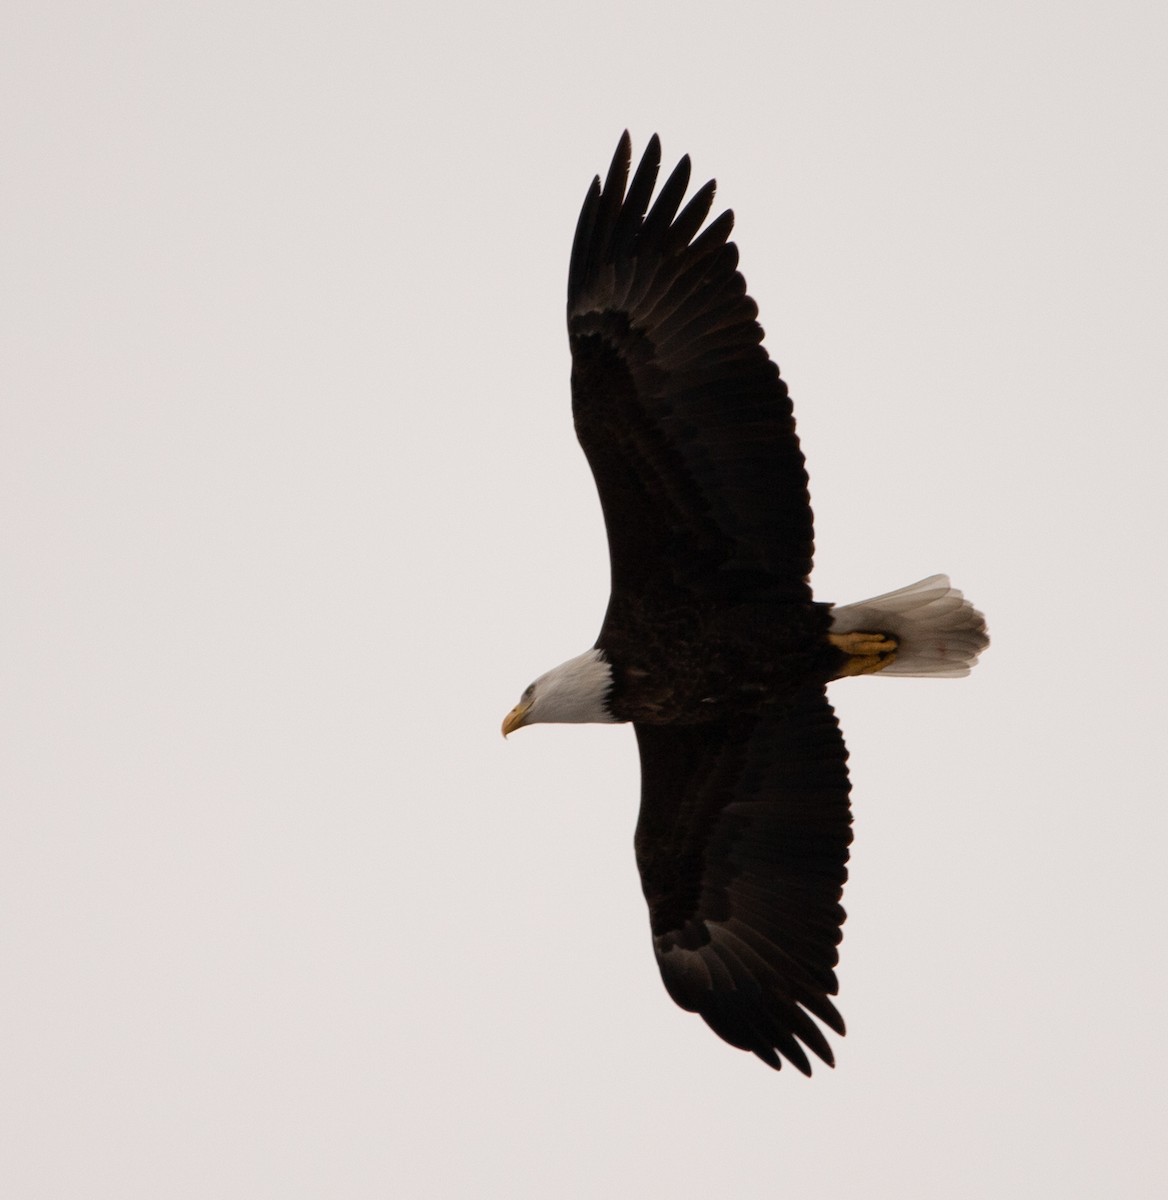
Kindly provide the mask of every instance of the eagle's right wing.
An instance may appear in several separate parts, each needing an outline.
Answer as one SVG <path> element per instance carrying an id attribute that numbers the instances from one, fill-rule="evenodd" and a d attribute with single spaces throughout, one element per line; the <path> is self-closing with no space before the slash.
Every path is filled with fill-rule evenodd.
<path id="1" fill-rule="evenodd" d="M 838 991 L 834 972 L 844 913 L 840 903 L 851 836 L 846 748 L 823 688 L 810 688 L 798 695 L 789 709 L 726 723 L 636 727 L 642 766 L 642 800 L 636 835 L 636 856 L 648 905 L 657 960 L 667 991 L 682 1008 L 699 1013 L 719 1036 L 779 1069 L 781 1056 L 809 1075 L 811 1070 L 803 1046 L 833 1065 L 832 1051 L 812 1015 L 841 1035 L 845 1025 L 830 998 Z"/>

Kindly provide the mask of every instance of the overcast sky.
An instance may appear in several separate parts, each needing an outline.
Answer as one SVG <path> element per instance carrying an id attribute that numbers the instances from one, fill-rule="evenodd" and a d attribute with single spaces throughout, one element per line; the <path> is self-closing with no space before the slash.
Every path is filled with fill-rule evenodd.
<path id="1" fill-rule="evenodd" d="M 7 0 L 0 30 L 0 551 L 0 1194 L 16 1198 L 583 1197 L 1159 1197 L 1168 1193 L 1164 1124 L 1165 882 L 1165 334 L 1168 329 L 1168 10 L 1160 3 L 626 4 L 104 3 Z M 607 559 L 597 498 L 571 429 L 563 310 L 567 256 L 580 201 L 627 126 L 638 154 L 653 131 L 735 210 L 743 270 L 795 402 L 817 513 L 817 595 L 843 603 L 943 570 L 987 613 L 994 644 L 968 681 L 851 680 L 831 690 L 851 748 L 856 826 L 838 999 L 849 1026 L 833 1071 L 773 1073 L 670 1003 L 654 964 L 631 848 L 639 773 L 630 729 L 540 726 L 502 742 L 498 724 L 531 678 L 593 643 L 607 596 Z"/>

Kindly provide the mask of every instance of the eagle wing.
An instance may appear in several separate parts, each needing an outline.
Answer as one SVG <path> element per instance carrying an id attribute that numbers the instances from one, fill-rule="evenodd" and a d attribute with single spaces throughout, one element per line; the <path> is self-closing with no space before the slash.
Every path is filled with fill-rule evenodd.
<path id="1" fill-rule="evenodd" d="M 580 213 L 569 269 L 568 313 L 575 426 L 596 481 L 607 527 L 614 591 L 674 591 L 713 598 L 806 600 L 814 542 L 806 475 L 786 386 L 763 348 L 756 307 L 737 268 L 737 248 L 728 240 L 734 216 L 727 210 L 699 234 L 712 204 L 715 184 L 710 181 L 679 211 L 689 180 L 689 159 L 683 158 L 649 207 L 660 164 L 660 140 L 653 136 L 627 190 L 631 148 L 627 131 L 620 142 L 603 187 L 595 178 Z"/>
<path id="2" fill-rule="evenodd" d="M 636 725 L 642 768 L 642 799 L 635 844 L 659 968 L 668 992 L 681 1008 L 699 1013 L 719 1036 L 779 1069 L 781 1055 L 807 1075 L 811 1072 L 804 1046 L 832 1065 L 832 1051 L 810 1013 L 842 1036 L 845 1025 L 829 997 L 837 993 L 835 969 L 844 913 L 840 903 L 851 837 L 847 753 L 832 709 L 821 687 L 799 693 L 790 708 L 724 724 L 673 726 Z"/>

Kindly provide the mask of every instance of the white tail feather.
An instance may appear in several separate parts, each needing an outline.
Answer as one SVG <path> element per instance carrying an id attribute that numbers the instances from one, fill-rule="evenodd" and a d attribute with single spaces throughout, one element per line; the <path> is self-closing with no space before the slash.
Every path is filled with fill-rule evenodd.
<path id="1" fill-rule="evenodd" d="M 984 618 L 943 575 L 935 575 L 895 591 L 856 603 L 835 607 L 833 611 L 832 632 L 877 632 L 894 637 L 899 644 L 894 660 L 879 671 L 881 675 L 927 677 L 959 677 L 967 675 L 989 642 Z"/>

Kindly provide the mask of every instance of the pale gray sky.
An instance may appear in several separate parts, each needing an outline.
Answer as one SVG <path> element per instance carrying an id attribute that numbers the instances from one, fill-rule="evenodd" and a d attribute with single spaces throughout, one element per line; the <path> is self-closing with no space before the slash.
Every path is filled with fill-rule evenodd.
<path id="1" fill-rule="evenodd" d="M 0 1194 L 19 1198 L 491 1197 L 1158 1197 L 1166 1193 L 1163 689 L 1165 330 L 1168 326 L 1168 9 L 1150 3 L 623 4 L 69 4 L 8 0 L 0 31 L 0 353 L 3 617 L 0 621 Z M 839 997 L 849 1028 L 834 1072 L 774 1074 L 673 1006 L 659 982 L 631 853 L 639 774 L 629 729 L 539 727 L 502 742 L 498 723 L 531 677 L 592 643 L 604 608 L 607 561 L 597 500 L 570 426 L 563 307 L 567 255 L 580 200 L 627 125 L 638 154 L 654 130 L 736 209 L 743 269 L 795 401 L 816 503 L 819 596 L 847 602 L 944 570 L 987 612 L 995 644 L 966 682 L 855 680 L 832 689 L 852 752 L 856 825 Z"/>

